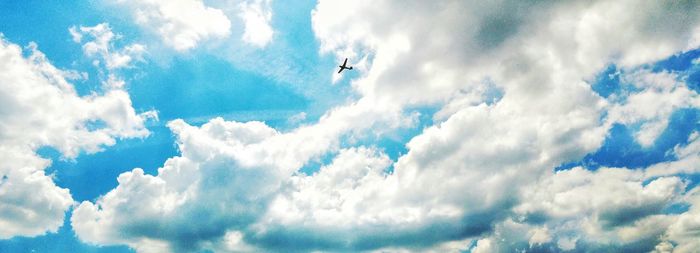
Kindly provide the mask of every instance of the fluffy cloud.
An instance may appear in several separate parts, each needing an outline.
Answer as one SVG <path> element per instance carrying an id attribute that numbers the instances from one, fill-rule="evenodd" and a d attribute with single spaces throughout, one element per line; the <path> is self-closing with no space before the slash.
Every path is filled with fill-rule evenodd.
<path id="1" fill-rule="evenodd" d="M 664 177 L 644 182 L 643 172 L 617 168 L 604 168 L 592 173 L 581 168 L 575 168 L 567 171 L 561 171 L 542 181 L 527 191 L 525 195 L 526 201 L 514 209 L 519 220 L 530 227 L 544 229 L 555 236 L 542 240 L 536 240 L 537 233 L 530 233 L 529 242 L 543 244 L 555 241 L 561 250 L 567 250 L 564 241 L 570 240 L 575 243 L 578 241 L 604 245 L 624 245 L 649 240 L 652 244 L 664 231 L 663 227 L 669 223 L 669 218 L 661 214 L 664 209 L 677 202 L 684 191 L 685 185 L 678 177 Z"/>
<path id="2" fill-rule="evenodd" d="M 635 89 L 640 91 L 628 95 L 623 98 L 614 97 L 610 98 L 612 100 L 621 99 L 622 102 L 613 106 L 608 113 L 608 121 L 630 125 L 641 123 L 640 129 L 635 136 L 638 142 L 644 146 L 649 147 L 667 126 L 671 113 L 682 108 L 700 108 L 700 96 L 695 92 L 689 89 L 687 85 L 675 74 L 665 72 L 657 73 L 653 73 L 648 70 L 638 70 L 631 73 L 626 73 L 622 75 L 622 83 L 631 86 L 630 89 Z"/>
<path id="3" fill-rule="evenodd" d="M 634 66 L 663 58 L 679 51 L 698 47 L 697 18 L 686 13 L 697 6 L 646 1 L 633 10 L 627 10 L 628 2 L 611 3 L 603 2 L 574 3 L 498 1 L 488 3 L 444 1 L 437 3 L 382 1 L 356 1 L 352 2 L 320 1 L 312 15 L 314 31 L 321 42 L 321 51 L 333 51 L 351 56 L 369 51 L 375 55 L 366 79 L 357 82 L 358 90 L 367 96 L 395 97 L 394 101 L 404 101 L 410 103 L 440 101 L 456 97 L 456 91 L 470 92 L 473 86 L 488 77 L 497 85 L 504 86 L 506 95 L 512 89 L 524 89 L 511 92 L 526 95 L 538 95 L 541 90 L 562 88 L 590 77 L 610 62 L 617 62 L 623 67 Z M 662 17 L 671 17 L 674 22 L 654 22 Z M 363 13 L 363 18 L 357 18 L 356 13 Z"/>
<path id="4" fill-rule="evenodd" d="M 133 14 L 137 23 L 142 26 L 145 30 L 150 30 L 156 32 L 167 45 L 179 51 L 184 51 L 193 48 L 201 41 L 212 38 L 223 38 L 229 36 L 231 24 L 229 19 L 221 10 L 206 6 L 201 0 L 149 0 L 145 1 L 125 0 L 114 0 L 118 4 L 127 7 Z"/>
<path id="5" fill-rule="evenodd" d="M 47 232 L 55 232 L 63 223 L 65 212 L 73 202 L 69 191 L 55 185 L 50 176 L 46 175 L 43 169 L 48 166 L 50 162 L 35 155 L 29 150 L 23 150 L 19 148 L 0 145 L 0 158 L 4 162 L 0 166 L 0 209 L 1 213 L 0 218 L 0 238 L 5 239 L 17 236 L 34 236 L 43 234 Z"/>
<path id="6" fill-rule="evenodd" d="M 654 248 L 658 252 L 679 252 L 683 253 L 696 251 L 700 245 L 698 238 L 700 235 L 700 210 L 699 191 L 696 187 L 692 192 L 688 194 L 688 202 L 691 203 L 691 209 L 677 216 L 674 222 L 670 225 L 663 238 L 663 241 Z"/>
<path id="7" fill-rule="evenodd" d="M 271 4 L 271 0 L 254 0 L 240 3 L 240 11 L 239 16 L 244 22 L 245 28 L 243 36 L 243 40 L 248 43 L 260 47 L 264 47 L 271 41 L 273 34 L 273 30 L 270 23 L 272 17 Z"/>
<path id="8" fill-rule="evenodd" d="M 139 169 L 123 174 L 119 178 L 120 185 L 94 203 L 85 201 L 74 211 L 71 221 L 78 236 L 85 241 L 102 244 L 127 244 L 145 252 L 155 242 L 160 242 L 170 251 L 192 251 L 199 248 L 218 248 L 231 243 L 236 234 L 246 230 L 266 212 L 270 203 L 283 186 L 295 172 L 310 160 L 338 147 L 338 136 L 373 127 L 396 128 L 395 124 L 411 124 L 410 118 L 405 119 L 395 112 L 374 112 L 368 103 L 360 102 L 330 112 L 316 125 L 306 126 L 287 133 L 281 133 L 260 122 L 237 123 L 214 119 L 200 127 L 190 126 L 180 119 L 167 124 L 177 137 L 181 156 L 170 158 L 160 170 L 157 176 L 146 175 Z M 390 121 L 376 120 L 386 114 L 394 114 Z M 150 196 L 147 198 L 132 198 L 136 195 Z M 137 217 L 130 212 L 139 210 Z M 351 126 L 345 122 L 358 122 Z M 192 219 L 197 219 L 198 223 L 191 223 Z M 163 250 L 159 247 L 154 252 Z"/>
<path id="9" fill-rule="evenodd" d="M 689 137 L 689 144 L 683 147 L 678 146 L 673 150 L 678 159 L 674 161 L 656 164 L 651 166 L 645 170 L 645 178 L 652 178 L 662 176 L 681 174 L 695 174 L 700 173 L 700 134 L 697 132 L 693 132 Z"/>
<path id="10" fill-rule="evenodd" d="M 84 36 L 89 36 L 93 38 L 93 40 L 83 44 L 83 50 L 86 56 L 95 58 L 98 57 L 104 59 L 104 67 L 110 70 L 129 67 L 131 62 L 135 60 L 143 61 L 142 55 L 145 53 L 145 46 L 137 43 L 129 45 L 116 52 L 112 43 L 117 38 L 107 23 L 102 23 L 92 27 L 79 26 L 79 28 L 75 27 L 71 27 L 69 31 L 73 38 L 74 42 L 79 43 L 83 41 Z M 95 59 L 94 64 L 100 67 L 100 61 Z"/>
<path id="11" fill-rule="evenodd" d="M 7 238 L 15 236 L 33 236 L 56 231 L 63 222 L 65 212 L 73 202 L 69 191 L 55 185 L 51 177 L 43 171 L 51 162 L 40 157 L 35 153 L 38 148 L 49 146 L 58 149 L 66 159 L 73 159 L 82 152 L 94 153 L 101 150 L 103 146 L 113 145 L 117 138 L 145 137 L 150 133 L 144 128 L 145 115 L 138 115 L 132 107 L 130 98 L 124 90 L 113 88 L 107 88 L 102 92 L 80 97 L 68 81 L 81 76 L 73 71 L 65 71 L 55 68 L 38 49 L 36 44 L 32 43 L 27 47 L 26 58 L 20 47 L 0 37 L 0 133 L 0 211 L 0 238 Z"/>
<path id="12" fill-rule="evenodd" d="M 582 251 L 601 251 L 608 250 L 642 252 L 692 252 L 696 249 L 697 228 L 693 225 L 697 215 L 697 196 L 698 188 L 690 188 L 683 176 L 697 174 L 700 155 L 698 143 L 698 133 L 692 133 L 686 146 L 676 148 L 673 152 L 679 158 L 674 161 L 658 163 L 640 170 L 621 168 L 601 168 L 596 171 L 589 171 L 579 167 L 546 176 L 532 185 L 522 187 L 523 191 L 522 202 L 512 209 L 513 213 L 506 221 L 497 224 L 494 232 L 488 237 L 481 239 L 474 250 L 487 250 L 491 252 L 534 251 L 556 252 L 576 249 Z M 678 209 L 688 205 L 690 210 L 682 210 L 678 215 Z"/>
<path id="13" fill-rule="evenodd" d="M 638 171 L 621 168 L 606 168 L 593 172 L 580 168 L 554 173 L 552 168 L 598 150 L 612 124 L 646 123 L 636 138 L 643 144 L 653 143 L 674 109 L 698 106 L 697 95 L 672 74 L 645 71 L 645 64 L 700 46 L 700 33 L 697 4 L 689 2 L 625 1 L 564 2 L 480 1 L 320 1 L 312 14 L 313 27 L 323 52 L 373 59 L 352 84 L 361 98 L 358 102 L 329 111 L 318 123 L 281 133 L 258 122 L 238 123 L 215 119 L 198 128 L 177 120 L 168 124 L 177 136 L 181 155 L 168 160 L 154 177 L 137 169 L 119 176 L 119 186 L 95 202 L 82 202 L 71 219 L 80 239 L 99 244 L 126 244 L 140 251 L 251 250 L 323 250 L 460 251 L 475 242 L 474 252 L 547 251 L 621 249 L 647 250 L 692 244 L 694 210 L 673 216 L 664 211 L 674 204 L 686 202 L 690 193 L 677 172 L 650 174 L 653 168 Z M 340 148 L 370 134 L 380 135 L 396 127 L 411 123 L 410 107 L 438 106 L 442 109 L 434 116 L 436 122 L 407 143 L 408 152 L 392 162 L 381 151 L 371 147 Z M 586 82 L 611 63 L 627 71 L 625 82 L 637 87 L 623 99 L 599 97 Z M 333 160 L 311 176 L 296 173 L 306 162 L 329 152 L 337 154 Z M 698 159 L 691 145 L 676 149 L 682 159 Z"/>

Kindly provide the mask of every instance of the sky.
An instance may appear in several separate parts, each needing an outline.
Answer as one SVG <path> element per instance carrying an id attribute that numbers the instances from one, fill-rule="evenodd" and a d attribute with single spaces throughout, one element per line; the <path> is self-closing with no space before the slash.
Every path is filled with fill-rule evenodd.
<path id="1" fill-rule="evenodd" d="M 700 17 L 700 1 L 596 1 L 330 0 L 138 0 L 48 1 L 0 1 L 0 252 L 473 252 L 697 252 L 700 242 Z M 345 58 L 354 69 L 336 73 Z"/>

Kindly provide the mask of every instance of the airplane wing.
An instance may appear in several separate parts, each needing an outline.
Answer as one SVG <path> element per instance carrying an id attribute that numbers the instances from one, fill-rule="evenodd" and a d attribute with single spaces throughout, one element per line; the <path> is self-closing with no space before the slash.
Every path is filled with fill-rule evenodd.
<path id="1" fill-rule="evenodd" d="M 338 72 L 337 71 L 338 74 L 342 72 L 343 68 L 341 66 Z"/>
<path id="2" fill-rule="evenodd" d="M 346 57 L 342 66 L 346 66 L 347 62 L 348 59 Z"/>

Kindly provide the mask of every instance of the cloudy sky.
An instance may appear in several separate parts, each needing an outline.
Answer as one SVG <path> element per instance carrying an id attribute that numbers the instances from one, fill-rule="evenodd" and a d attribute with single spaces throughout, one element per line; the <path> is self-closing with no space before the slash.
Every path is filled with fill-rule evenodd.
<path id="1" fill-rule="evenodd" d="M 0 1 L 0 252 L 476 252 L 696 252 L 700 245 L 700 58 L 700 1 L 610 1 L 322 0 L 129 0 L 51 1 Z M 337 65 L 347 57 L 355 69 L 337 74 Z"/>

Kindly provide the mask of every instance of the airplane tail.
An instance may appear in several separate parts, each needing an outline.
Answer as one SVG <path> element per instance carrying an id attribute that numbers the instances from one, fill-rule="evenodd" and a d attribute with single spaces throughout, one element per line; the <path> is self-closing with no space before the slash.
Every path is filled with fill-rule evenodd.
<path id="1" fill-rule="evenodd" d="M 348 67 L 349 70 L 352 70 L 354 68 L 352 67 Z"/>

